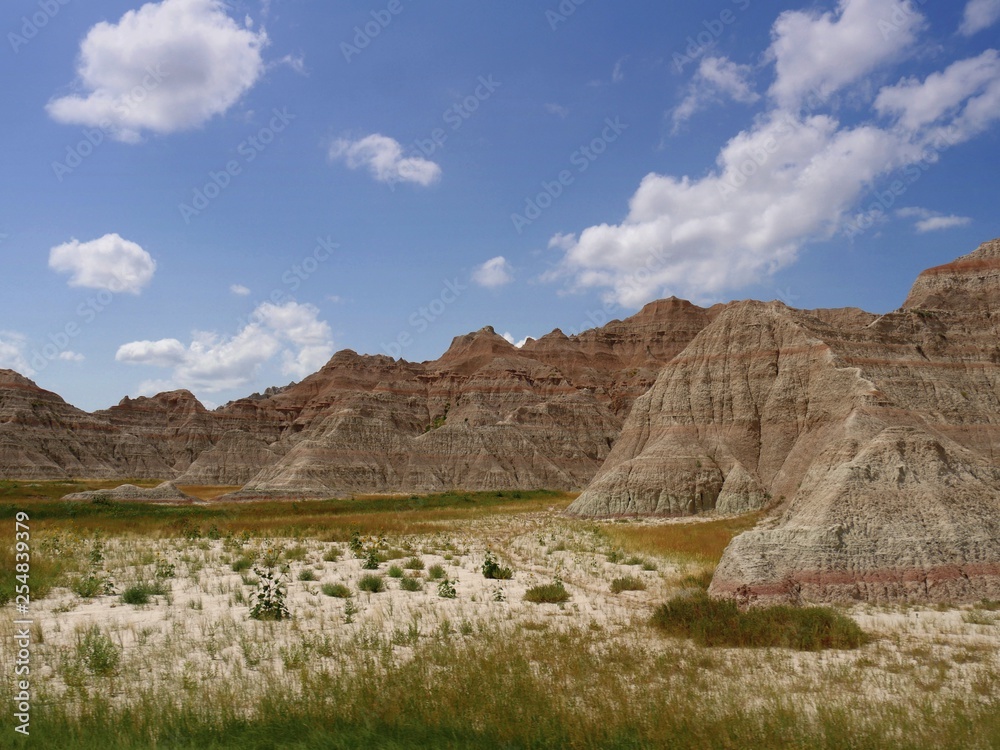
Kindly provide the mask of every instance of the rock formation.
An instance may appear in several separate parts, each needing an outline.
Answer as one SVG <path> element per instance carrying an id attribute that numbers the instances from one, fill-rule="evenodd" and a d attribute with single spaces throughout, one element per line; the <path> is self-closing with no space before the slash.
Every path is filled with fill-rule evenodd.
<path id="1" fill-rule="evenodd" d="M 922 273 L 902 309 L 879 317 L 852 310 L 798 312 L 778 303 L 747 302 L 730 305 L 664 368 L 651 390 L 636 401 L 607 463 L 569 511 L 579 515 L 674 514 L 716 509 L 733 513 L 773 505 L 771 516 L 759 529 L 738 536 L 726 550 L 710 589 L 712 595 L 736 597 L 746 602 L 846 600 L 969 600 L 1000 595 L 1000 316 L 1000 241 L 993 241 L 955 262 Z"/>
<path id="2" fill-rule="evenodd" d="M 115 500 L 125 502 L 141 502 L 188 503 L 197 502 L 197 499 L 179 490 L 174 482 L 167 481 L 153 488 L 144 488 L 129 484 L 124 484 L 110 490 L 97 490 L 74 493 L 63 496 L 62 501 L 92 501 L 102 499 Z"/>
<path id="3" fill-rule="evenodd" d="M 367 492 L 534 488 L 583 489 L 603 462 L 633 401 L 653 383 L 662 365 L 680 352 L 722 307 L 705 310 L 682 300 L 655 301 L 630 318 L 570 337 L 557 330 L 518 349 L 488 328 L 455 339 L 448 351 L 435 362 L 415 363 L 345 351 L 336 354 L 325 367 L 302 382 L 268 390 L 208 412 L 189 391 L 166 392 L 150 398 L 123 399 L 119 405 L 88 416 L 13 372 L 0 379 L 0 422 L 1 478 L 107 477 L 170 478 L 185 484 L 247 485 L 241 497 L 340 494 Z"/>

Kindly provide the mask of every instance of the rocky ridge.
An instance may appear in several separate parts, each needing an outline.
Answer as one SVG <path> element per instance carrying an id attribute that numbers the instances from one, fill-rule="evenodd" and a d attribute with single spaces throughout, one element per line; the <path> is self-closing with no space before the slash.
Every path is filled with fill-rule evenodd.
<path id="1" fill-rule="evenodd" d="M 738 536 L 725 551 L 710 592 L 751 602 L 862 600 L 969 600 L 1000 595 L 1000 317 L 1000 241 L 993 241 L 952 263 L 921 273 L 902 309 L 880 317 L 851 311 L 795 311 L 779 303 L 744 302 L 729 306 L 664 368 L 651 390 L 637 401 L 607 462 L 569 511 L 578 515 L 667 514 L 771 508 L 770 518 L 758 529 Z"/>

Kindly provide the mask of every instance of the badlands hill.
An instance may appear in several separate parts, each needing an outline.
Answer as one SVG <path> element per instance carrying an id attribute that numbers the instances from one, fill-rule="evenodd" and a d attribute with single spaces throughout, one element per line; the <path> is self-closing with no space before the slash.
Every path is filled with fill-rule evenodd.
<path id="1" fill-rule="evenodd" d="M 526 488 L 583 489 L 606 458 L 636 397 L 648 390 L 662 366 L 686 347 L 722 308 L 706 310 L 676 299 L 654 302 L 632 317 L 570 337 L 557 330 L 518 349 L 488 328 L 457 338 L 440 359 L 422 364 L 340 351 L 318 372 L 299 383 L 208 411 L 189 391 L 176 391 L 147 398 L 125 399 L 110 409 L 87 414 L 14 372 L 0 370 L 0 478 L 124 477 L 169 479 L 184 484 L 245 485 L 244 496 L 328 495 L 366 492 L 431 491 L 458 488 L 481 490 Z"/>
<path id="2" fill-rule="evenodd" d="M 569 512 L 582 515 L 663 514 L 771 509 L 769 522 L 736 538 L 726 551 L 712 583 L 711 593 L 749 601 L 796 600 L 967 600 L 1000 596 L 1000 241 L 993 241 L 952 263 L 923 272 L 900 310 L 879 317 L 854 310 L 798 312 L 779 303 L 741 302 L 729 306 L 663 369 L 652 389 L 637 400 L 606 463 Z"/>

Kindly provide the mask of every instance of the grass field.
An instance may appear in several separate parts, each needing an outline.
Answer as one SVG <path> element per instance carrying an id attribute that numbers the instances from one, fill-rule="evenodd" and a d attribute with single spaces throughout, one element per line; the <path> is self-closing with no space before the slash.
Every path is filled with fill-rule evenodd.
<path id="1" fill-rule="evenodd" d="M 757 521 L 756 517 L 593 522 L 560 515 L 574 496 L 553 492 L 483 493 L 278 503 L 167 506 L 107 502 L 64 504 L 61 495 L 98 483 L 0 483 L 2 517 L 24 510 L 31 518 L 32 658 L 31 738 L 23 742 L 11 729 L 9 714 L 0 732 L 0 747 L 89 748 L 750 748 L 1000 748 L 1000 605 L 954 608 L 877 607 L 743 614 L 708 602 L 702 592 L 728 540 Z M 14 612 L 8 603 L 0 621 L 0 663 L 8 675 L 14 668 Z M 0 545 L 3 592 L 14 582 L 13 522 L 8 543 Z M 286 615 L 263 593 L 273 580 Z M 222 495 L 223 488 L 193 488 L 201 498 Z M 491 577 L 499 567 L 511 570 L 510 579 Z"/>

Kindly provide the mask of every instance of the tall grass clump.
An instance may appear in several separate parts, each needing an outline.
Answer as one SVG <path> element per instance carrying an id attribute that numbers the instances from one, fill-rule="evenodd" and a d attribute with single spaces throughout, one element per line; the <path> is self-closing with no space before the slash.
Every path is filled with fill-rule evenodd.
<path id="1" fill-rule="evenodd" d="M 825 649 L 848 649 L 860 647 L 870 640 L 866 633 L 850 618 L 832 609 L 820 607 L 795 607 L 782 605 L 741 611 L 734 601 L 712 599 L 703 591 L 675 598 L 655 609 L 652 624 L 670 636 L 690 638 L 701 646 L 750 648 L 769 647 L 782 647 L 808 651 L 817 651 Z"/>
<path id="2" fill-rule="evenodd" d="M 534 603 L 562 603 L 569 600 L 570 596 L 564 585 L 561 581 L 557 580 L 549 584 L 538 585 L 526 590 L 523 600 Z"/>

